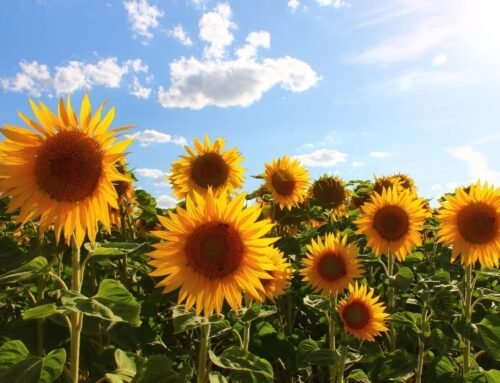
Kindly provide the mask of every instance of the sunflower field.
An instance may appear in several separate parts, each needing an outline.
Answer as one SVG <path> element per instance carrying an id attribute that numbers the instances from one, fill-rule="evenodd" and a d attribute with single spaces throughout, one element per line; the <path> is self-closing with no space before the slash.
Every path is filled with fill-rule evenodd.
<path id="1" fill-rule="evenodd" d="M 55 112 L 42 103 L 31 102 L 32 116 L 19 112 L 23 124 L 2 126 L 0 146 L 0 382 L 221 383 L 315 382 L 348 383 L 406 382 L 447 383 L 500 383 L 500 188 L 478 180 L 441 197 L 438 208 L 419 196 L 412 178 L 404 173 L 376 177 L 372 180 L 346 180 L 327 174 L 313 181 L 300 161 L 289 157 L 269 159 L 258 176 L 262 187 L 245 194 L 243 156 L 220 137 L 199 137 L 170 168 L 168 178 L 179 204 L 173 209 L 160 209 L 148 191 L 134 188 L 134 171 L 127 165 L 126 150 L 131 141 L 123 137 L 131 126 L 113 127 L 114 109 L 103 104 L 93 112 L 88 94 L 76 110 L 69 99 L 60 101 Z"/>

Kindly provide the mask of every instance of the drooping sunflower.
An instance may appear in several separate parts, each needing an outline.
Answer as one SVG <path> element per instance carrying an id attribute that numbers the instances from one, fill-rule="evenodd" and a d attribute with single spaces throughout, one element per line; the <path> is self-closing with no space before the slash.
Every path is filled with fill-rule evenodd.
<path id="1" fill-rule="evenodd" d="M 231 194 L 243 186 L 244 167 L 239 166 L 243 159 L 236 147 L 223 152 L 225 142 L 223 138 L 217 138 L 212 145 L 207 135 L 205 136 L 204 143 L 194 138 L 194 148 L 184 147 L 189 154 L 181 156 L 182 160 L 173 161 L 170 173 L 168 177 L 175 195 L 179 199 L 183 199 L 193 191 L 204 196 L 210 187 L 216 196 L 227 193 Z"/>
<path id="2" fill-rule="evenodd" d="M 309 175 L 307 169 L 301 165 L 297 159 L 291 159 L 287 156 L 283 156 L 277 160 L 273 160 L 271 164 L 265 164 L 266 171 L 264 177 L 266 183 L 266 187 L 271 193 L 276 203 L 282 208 L 286 208 L 290 209 L 295 206 L 297 206 L 307 198 L 307 189 L 309 185 Z"/>
<path id="3" fill-rule="evenodd" d="M 383 176 L 381 177 L 375 177 L 372 193 L 377 193 L 381 195 L 384 189 L 396 188 L 399 191 L 403 189 L 401 184 L 402 182 L 400 178 L 392 176 Z"/>
<path id="4" fill-rule="evenodd" d="M 350 193 L 345 184 L 340 178 L 333 176 L 325 176 L 327 175 L 321 177 L 312 184 L 311 191 L 312 198 L 323 207 L 332 210 L 332 214 L 335 218 L 345 214 L 349 201 Z"/>
<path id="5" fill-rule="evenodd" d="M 351 244 L 347 244 L 347 236 L 334 235 L 330 233 L 326 235 L 324 241 L 319 236 L 315 242 L 314 238 L 307 247 L 306 257 L 303 261 L 303 267 L 300 272 L 303 277 L 303 281 L 309 284 L 317 291 L 321 291 L 323 295 L 329 295 L 347 289 L 350 283 L 363 275 L 361 262 L 358 257 L 358 252 L 356 246 Z"/>
<path id="6" fill-rule="evenodd" d="M 465 266 L 474 265 L 478 260 L 483 267 L 498 267 L 500 255 L 500 189 L 486 183 L 482 184 L 478 181 L 475 185 L 471 186 L 468 192 L 463 188 L 457 188 L 454 195 L 446 195 L 441 203 L 442 207 L 438 215 L 441 221 L 441 225 L 438 234 L 440 243 L 452 246 L 452 262 L 461 254 L 461 263 Z"/>
<path id="7" fill-rule="evenodd" d="M 247 292 L 253 297 L 261 296 L 265 291 L 261 280 L 271 278 L 270 272 L 276 268 L 268 257 L 269 246 L 279 238 L 262 238 L 272 229 L 272 223 L 268 220 L 257 221 L 262 210 L 256 205 L 244 209 L 245 195 L 241 194 L 231 201 L 224 195 L 216 197 L 210 188 L 204 196 L 195 193 L 186 197 L 186 210 L 178 206 L 175 213 L 169 211 L 169 217 L 158 217 L 166 231 L 155 231 L 151 233 L 166 241 L 152 246 L 156 249 L 148 255 L 153 259 L 149 264 L 156 269 L 149 275 L 156 276 L 167 276 L 156 285 L 163 288 L 165 293 L 179 288 L 178 303 L 185 302 L 186 311 L 195 306 L 197 314 L 203 312 L 206 317 L 215 312 L 220 314 L 225 299 L 233 310 L 241 309 L 243 291 Z"/>
<path id="8" fill-rule="evenodd" d="M 131 178 L 129 181 L 116 181 L 112 183 L 117 193 L 118 209 L 110 208 L 110 223 L 116 227 L 121 227 L 122 223 L 122 214 L 130 216 L 132 214 L 137 210 L 137 201 L 135 197 L 135 192 L 133 184 L 133 176 L 128 170 L 125 162 L 124 161 L 114 165 L 119 173 Z"/>
<path id="9" fill-rule="evenodd" d="M 383 188 L 382 194 L 372 193 L 370 202 L 365 203 L 361 208 L 361 213 L 360 218 L 355 221 L 358 226 L 356 233 L 366 235 L 368 244 L 374 251 L 377 256 L 386 255 L 389 250 L 399 261 L 403 261 L 408 253 L 415 247 L 420 246 L 422 242 L 421 232 L 429 212 L 424 206 L 424 200 L 418 198 L 408 190 L 398 191 L 396 187 L 387 189 Z"/>
<path id="10" fill-rule="evenodd" d="M 274 302 L 277 297 L 283 294 L 290 284 L 293 271 L 291 264 L 286 259 L 281 251 L 273 247 L 267 255 L 270 261 L 273 265 L 274 269 L 269 271 L 271 278 L 267 279 L 262 279 L 261 282 L 264 288 L 264 293 L 260 296 L 252 297 L 256 300 L 262 302 L 267 298 Z"/>
<path id="11" fill-rule="evenodd" d="M 344 325 L 344 329 L 353 336 L 357 338 L 369 341 L 373 341 L 380 333 L 388 331 L 386 324 L 387 319 L 390 315 L 385 312 L 385 307 L 383 303 L 379 302 L 379 297 L 374 295 L 374 288 L 368 289 L 366 284 L 359 286 L 357 282 L 349 285 L 349 296 L 338 304 L 337 311 Z"/>
<path id="12" fill-rule="evenodd" d="M 110 228 L 109 207 L 117 208 L 117 195 L 112 182 L 130 180 L 117 171 L 114 164 L 125 156 L 124 151 L 132 140 L 124 140 L 117 142 L 117 132 L 130 127 L 109 129 L 115 114 L 114 107 L 101 119 L 104 102 L 92 116 L 90 99 L 86 93 L 83 99 L 78 118 L 68 97 L 66 104 L 60 99 L 57 115 L 53 114 L 47 106 L 41 102 L 38 106 L 30 100 L 31 107 L 38 121 L 33 120 L 21 113 L 20 117 L 31 129 L 6 124 L 1 131 L 6 139 L 0 143 L 0 193 L 12 196 L 8 211 L 20 208 L 19 221 L 23 222 L 40 217 L 39 228 L 40 236 L 53 224 L 57 241 L 63 232 L 67 244 L 74 233 L 77 246 L 81 245 L 87 232 L 90 242 L 95 241 L 99 220 L 109 232 Z"/>
<path id="13" fill-rule="evenodd" d="M 397 180 L 399 184 L 402 189 L 407 189 L 416 194 L 417 190 L 414 180 L 407 174 L 399 172 L 393 175 L 392 178 Z"/>

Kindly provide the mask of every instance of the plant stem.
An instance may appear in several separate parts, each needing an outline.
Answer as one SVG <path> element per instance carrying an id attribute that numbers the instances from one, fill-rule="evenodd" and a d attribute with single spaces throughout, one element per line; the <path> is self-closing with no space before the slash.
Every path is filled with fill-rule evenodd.
<path id="1" fill-rule="evenodd" d="M 210 331 L 210 323 L 201 325 L 200 330 L 201 334 L 200 335 L 199 362 L 198 363 L 198 376 L 197 383 L 206 383 L 208 375 L 207 363 L 207 359 L 209 347 L 209 343 L 210 339 L 209 337 Z"/>
<path id="2" fill-rule="evenodd" d="M 329 299 L 329 304 L 330 302 L 328 315 L 329 325 L 329 347 L 332 352 L 336 352 L 336 341 L 335 337 L 336 323 L 335 309 L 337 302 L 337 293 L 333 294 L 330 294 Z M 332 363 L 329 367 L 329 383 L 336 383 L 337 371 L 337 367 L 336 363 Z"/>
<path id="3" fill-rule="evenodd" d="M 468 265 L 465 269 L 465 292 L 464 313 L 467 324 L 470 324 L 471 320 L 472 312 L 472 296 L 473 292 L 472 277 L 472 265 Z M 471 345 L 469 340 L 464 338 L 463 341 L 464 345 L 463 350 L 463 373 L 464 375 L 468 373 L 470 369 L 470 353 Z"/>
<path id="4" fill-rule="evenodd" d="M 80 343 L 81 333 L 83 322 L 83 315 L 80 313 L 70 313 L 71 329 L 70 363 L 70 369 L 71 383 L 78 383 L 79 375 L 79 363 Z M 80 293 L 81 289 L 82 276 L 80 268 L 80 249 L 77 245 L 74 236 L 72 239 L 72 290 L 77 293 Z"/>
<path id="5" fill-rule="evenodd" d="M 243 351 L 248 351 L 249 348 L 250 336 L 251 322 L 244 322 L 243 342 L 243 348 L 242 346 Z"/>
<path id="6" fill-rule="evenodd" d="M 388 310 L 390 314 L 394 313 L 395 309 L 395 296 L 394 287 L 388 285 L 387 291 L 388 299 Z M 387 270 L 389 280 L 389 284 L 390 283 L 394 274 L 394 256 L 390 250 L 387 253 L 387 257 L 388 261 Z M 390 341 L 389 345 L 389 349 L 392 353 L 396 348 L 396 332 L 392 324 L 389 333 L 389 337 Z"/>
<path id="7" fill-rule="evenodd" d="M 45 356 L 44 343 L 44 327 L 45 319 L 37 319 L 36 326 L 37 324 L 37 351 L 40 356 Z M 37 282 L 37 301 L 39 305 L 44 298 L 45 292 L 45 287 L 46 283 L 44 274 L 43 276 L 38 277 Z"/>
<path id="8" fill-rule="evenodd" d="M 347 354 L 347 345 L 343 344 L 340 349 L 341 351 L 340 360 L 338 370 L 337 379 L 337 383 L 343 383 L 344 381 L 344 373 L 345 365 Z"/>
<path id="9" fill-rule="evenodd" d="M 419 335 L 418 348 L 418 354 L 416 374 L 416 383 L 422 383 L 423 368 L 424 362 L 425 342 L 424 344 L 423 337 L 426 330 L 427 322 L 427 313 L 426 302 L 422 302 L 421 327 L 421 334 Z"/>

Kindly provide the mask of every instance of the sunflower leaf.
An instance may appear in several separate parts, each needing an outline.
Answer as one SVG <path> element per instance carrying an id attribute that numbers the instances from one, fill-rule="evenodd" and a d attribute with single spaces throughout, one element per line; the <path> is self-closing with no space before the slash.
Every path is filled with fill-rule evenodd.
<path id="1" fill-rule="evenodd" d="M 44 256 L 39 256 L 34 258 L 27 263 L 0 276 L 0 284 L 4 284 L 20 282 L 26 280 L 36 277 L 39 275 L 44 273 L 48 268 L 49 264 Z"/>
<path id="2" fill-rule="evenodd" d="M 205 324 L 212 323 L 216 323 L 220 322 L 224 320 L 224 316 L 220 315 L 213 315 L 208 318 L 201 316 L 195 314 L 194 309 L 186 312 L 183 305 L 180 305 L 173 308 L 172 319 L 173 320 L 174 334 L 177 334 L 195 329 Z"/>
<path id="3" fill-rule="evenodd" d="M 57 314 L 61 314 L 65 312 L 65 310 L 57 307 L 54 303 L 44 304 L 45 305 L 36 306 L 27 310 L 23 314 L 23 319 L 26 320 L 39 319 L 43 319 Z"/>

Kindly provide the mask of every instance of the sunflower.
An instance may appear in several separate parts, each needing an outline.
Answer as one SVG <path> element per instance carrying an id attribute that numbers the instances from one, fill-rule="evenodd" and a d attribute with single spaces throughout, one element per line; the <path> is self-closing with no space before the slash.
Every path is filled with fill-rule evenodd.
<path id="1" fill-rule="evenodd" d="M 290 284 L 293 273 L 293 270 L 291 265 L 280 250 L 273 247 L 267 255 L 268 258 L 275 268 L 269 271 L 271 278 L 269 279 L 260 279 L 264 289 L 263 295 L 252 297 L 256 300 L 262 302 L 267 298 L 274 302 L 275 298 L 283 294 Z"/>
<path id="2" fill-rule="evenodd" d="M 383 191 L 383 189 L 395 188 L 399 191 L 403 190 L 402 183 L 402 182 L 400 178 L 393 176 L 384 176 L 380 177 L 375 177 L 372 193 L 377 193 L 381 195 Z"/>
<path id="3" fill-rule="evenodd" d="M 226 193 L 232 193 L 243 186 L 244 169 L 239 165 L 243 158 L 235 147 L 223 152 L 225 142 L 223 138 L 217 138 L 212 145 L 207 135 L 205 136 L 204 143 L 194 138 L 194 149 L 187 146 L 184 147 L 189 154 L 181 156 L 181 160 L 174 161 L 172 165 L 170 174 L 168 178 L 172 186 L 173 192 L 178 199 L 183 199 L 190 193 L 194 191 L 202 195 L 206 194 L 210 187 L 216 196 Z"/>
<path id="4" fill-rule="evenodd" d="M 346 213 L 346 207 L 349 202 L 350 192 L 346 189 L 345 184 L 340 178 L 332 176 L 323 176 L 314 182 L 311 188 L 311 194 L 313 199 L 320 205 L 325 208 L 331 209 L 333 217 L 338 217 Z"/>
<path id="5" fill-rule="evenodd" d="M 67 244 L 74 233 L 77 246 L 81 245 L 87 232 L 90 241 L 95 242 L 98 220 L 110 231 L 109 207 L 117 208 L 117 195 L 112 182 L 130 180 L 117 171 L 114 164 L 125 156 L 124 151 L 133 140 L 124 140 L 117 143 L 117 132 L 130 127 L 108 129 L 115 115 L 114 107 L 101 119 L 104 102 L 92 116 L 89 98 L 87 93 L 83 99 L 78 118 L 74 111 L 69 96 L 65 106 L 63 99 L 59 101 L 57 116 L 52 113 L 47 106 L 40 102 L 39 107 L 30 99 L 31 106 L 38 122 L 19 112 L 20 118 L 33 130 L 5 124 L 1 131 L 6 139 L 0 143 L 0 192 L 12 196 L 8 211 L 21 210 L 18 219 L 22 223 L 40 216 L 39 230 L 41 235 L 53 224 L 57 241 L 63 232 Z"/>
<path id="6" fill-rule="evenodd" d="M 314 238 L 307 247 L 306 257 L 303 261 L 303 268 L 300 272 L 304 281 L 310 284 L 315 290 L 319 290 L 325 295 L 338 292 L 348 288 L 349 284 L 356 278 L 361 277 L 363 273 L 356 246 L 347 243 L 347 236 L 341 237 L 339 235 L 327 234 L 323 242 L 320 236 L 315 242 Z"/>
<path id="7" fill-rule="evenodd" d="M 121 215 L 124 214 L 131 215 L 137 210 L 136 207 L 138 203 L 135 197 L 135 191 L 132 182 L 133 175 L 127 170 L 126 163 L 123 161 L 114 165 L 120 174 L 130 177 L 130 181 L 119 181 L 113 182 L 113 185 L 117 194 L 119 209 L 110 208 L 110 220 L 111 224 L 117 227 L 121 227 L 122 221 Z"/>
<path id="8" fill-rule="evenodd" d="M 286 208 L 290 209 L 297 206 L 306 199 L 309 180 L 309 175 L 307 169 L 301 165 L 297 159 L 291 159 L 286 155 L 277 160 L 273 160 L 271 164 L 265 164 L 266 169 L 264 177 L 266 184 L 266 188 L 271 192 L 275 202 L 282 208 Z"/>
<path id="9" fill-rule="evenodd" d="M 270 272 L 276 268 L 267 256 L 270 246 L 278 238 L 261 238 L 272 229 L 272 223 L 268 220 L 256 221 L 262 211 L 257 205 L 244 209 L 245 195 L 241 194 L 229 202 L 225 195 L 216 197 L 210 188 L 204 196 L 194 193 L 186 196 L 186 210 L 178 206 L 175 213 L 169 211 L 169 217 L 158 217 L 166 231 L 153 231 L 152 233 L 166 242 L 153 245 L 155 250 L 148 255 L 153 259 L 149 264 L 156 269 L 149 275 L 156 276 L 167 276 L 157 284 L 166 293 L 180 288 L 178 299 L 179 304 L 185 301 L 186 311 L 195 306 L 197 315 L 203 311 L 205 316 L 209 316 L 214 311 L 220 314 L 225 299 L 233 310 L 240 310 L 243 290 L 253 297 L 264 295 L 264 288 L 261 280 L 271 278 Z"/>
<path id="10" fill-rule="evenodd" d="M 402 189 L 407 189 L 416 194 L 417 190 L 414 180 L 408 175 L 404 173 L 395 173 L 391 178 L 395 179 Z"/>
<path id="11" fill-rule="evenodd" d="M 337 305 L 337 311 L 344 325 L 344 329 L 353 336 L 360 339 L 371 341 L 382 332 L 389 331 L 385 324 L 389 315 L 385 311 L 385 307 L 382 303 L 378 303 L 379 297 L 373 297 L 374 293 L 374 288 L 368 290 L 367 285 L 363 285 L 359 286 L 357 282 L 349 285 L 349 296 Z"/>
<path id="12" fill-rule="evenodd" d="M 418 198 L 408 190 L 398 191 L 396 187 L 386 189 L 384 188 L 381 195 L 377 193 L 372 193 L 370 202 L 365 203 L 361 208 L 361 213 L 360 218 L 355 221 L 358 226 L 357 234 L 364 234 L 367 236 L 368 246 L 372 248 L 377 256 L 385 254 L 389 251 L 400 261 L 403 261 L 408 253 L 415 247 L 421 245 L 422 241 L 422 237 L 420 233 L 423 229 L 425 220 L 429 214 L 428 210 L 424 206 L 424 201 Z"/>
<path id="13" fill-rule="evenodd" d="M 452 262 L 461 254 L 461 263 L 465 266 L 474 265 L 478 260 L 483 267 L 498 267 L 500 254 L 500 189 L 486 183 L 482 184 L 478 181 L 475 185 L 471 186 L 468 192 L 462 188 L 457 188 L 454 195 L 446 195 L 441 203 L 442 207 L 438 215 L 441 220 L 441 225 L 438 234 L 440 238 L 440 242 L 446 245 L 452 245 Z"/>

